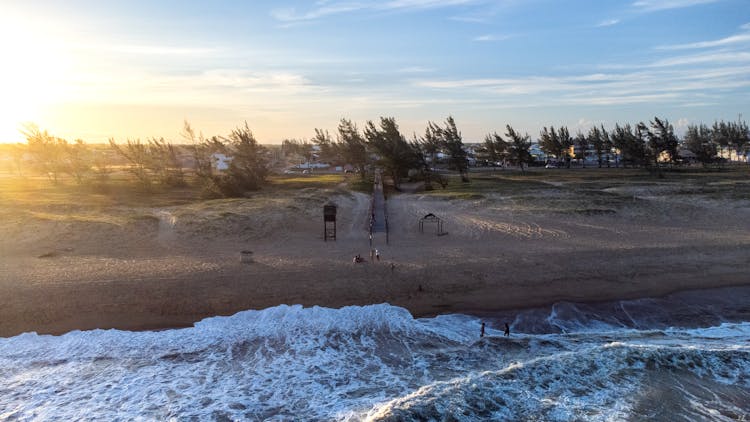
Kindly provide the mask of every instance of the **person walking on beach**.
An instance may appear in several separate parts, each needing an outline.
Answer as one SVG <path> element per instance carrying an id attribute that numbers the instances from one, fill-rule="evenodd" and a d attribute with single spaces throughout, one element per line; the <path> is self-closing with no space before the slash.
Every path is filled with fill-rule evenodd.
<path id="1" fill-rule="evenodd" d="M 375 256 L 377 261 L 380 261 L 380 257 L 379 250 L 377 249 L 375 249 Z"/>
<path id="2" fill-rule="evenodd" d="M 484 337 L 485 331 L 485 322 L 482 322 L 481 325 L 480 338 Z"/>
<path id="3" fill-rule="evenodd" d="M 507 322 L 503 325 L 505 325 L 505 329 L 504 334 L 505 337 L 509 337 L 510 333 L 510 329 L 508 324 Z"/>

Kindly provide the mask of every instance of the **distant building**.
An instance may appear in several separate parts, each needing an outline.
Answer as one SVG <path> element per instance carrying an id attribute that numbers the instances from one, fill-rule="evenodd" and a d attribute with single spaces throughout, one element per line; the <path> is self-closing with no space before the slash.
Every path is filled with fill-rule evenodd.
<path id="1" fill-rule="evenodd" d="M 229 157 L 224 154 L 220 153 L 215 153 L 211 155 L 212 167 L 215 171 L 220 172 L 228 170 L 230 164 L 234 157 Z"/>

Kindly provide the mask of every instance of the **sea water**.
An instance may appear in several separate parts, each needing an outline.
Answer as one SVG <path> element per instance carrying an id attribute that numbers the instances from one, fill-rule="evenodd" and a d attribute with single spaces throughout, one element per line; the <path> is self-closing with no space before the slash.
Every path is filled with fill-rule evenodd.
<path id="1" fill-rule="evenodd" d="M 664 298 L 612 302 L 593 305 L 558 303 L 551 307 L 493 314 L 480 317 L 457 314 L 415 319 L 407 310 L 385 304 L 337 309 L 282 306 L 203 320 L 191 328 L 146 333 L 112 330 L 74 331 L 61 336 L 26 334 L 0 340 L 0 420 L 313 420 L 376 421 L 443 420 L 474 421 L 497 420 L 748 420 L 750 414 L 750 287 L 677 294 Z M 488 323 L 485 337 L 479 338 L 481 321 Z M 504 322 L 511 324 L 510 337 L 503 336 Z"/>

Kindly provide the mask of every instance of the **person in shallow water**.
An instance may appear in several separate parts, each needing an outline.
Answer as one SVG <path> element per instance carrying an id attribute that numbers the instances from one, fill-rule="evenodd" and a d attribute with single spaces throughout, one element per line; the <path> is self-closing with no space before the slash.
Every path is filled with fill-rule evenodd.
<path id="1" fill-rule="evenodd" d="M 510 331 L 510 329 L 508 324 L 506 321 L 505 326 L 504 336 L 509 337 Z"/>
<path id="2" fill-rule="evenodd" d="M 481 337 L 479 338 L 484 337 L 485 331 L 485 322 L 482 322 L 481 327 L 480 336 Z"/>

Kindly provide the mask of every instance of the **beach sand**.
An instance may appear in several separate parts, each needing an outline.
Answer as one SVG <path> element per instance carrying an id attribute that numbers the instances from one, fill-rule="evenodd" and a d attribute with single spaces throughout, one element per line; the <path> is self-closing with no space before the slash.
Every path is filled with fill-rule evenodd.
<path id="1" fill-rule="evenodd" d="M 372 241 L 381 254 L 380 262 L 370 262 L 367 229 L 369 195 L 333 189 L 305 190 L 283 197 L 259 194 L 250 199 L 214 201 L 156 209 L 126 209 L 74 210 L 77 218 L 64 218 L 70 207 L 51 215 L 7 213 L 0 226 L 0 337 L 31 331 L 57 334 L 76 329 L 113 328 L 133 330 L 187 326 L 206 317 L 287 304 L 334 307 L 388 302 L 408 309 L 416 316 L 461 312 L 467 313 L 530 307 L 562 301 L 588 302 L 656 296 L 682 290 L 749 284 L 747 268 L 750 257 L 750 208 L 747 201 L 682 194 L 672 185 L 651 185 L 611 188 L 594 196 L 554 187 L 527 195 L 503 196 L 491 193 L 467 199 L 451 199 L 416 193 L 395 194 L 388 199 L 390 237 L 377 233 Z M 330 200 L 338 205 L 337 240 L 323 242 L 322 205 Z M 433 225 L 419 232 L 419 218 L 431 212 L 444 220 L 445 235 L 437 236 Z M 252 263 L 240 263 L 240 251 L 252 251 Z M 355 254 L 361 254 L 369 262 L 352 264 Z"/>

